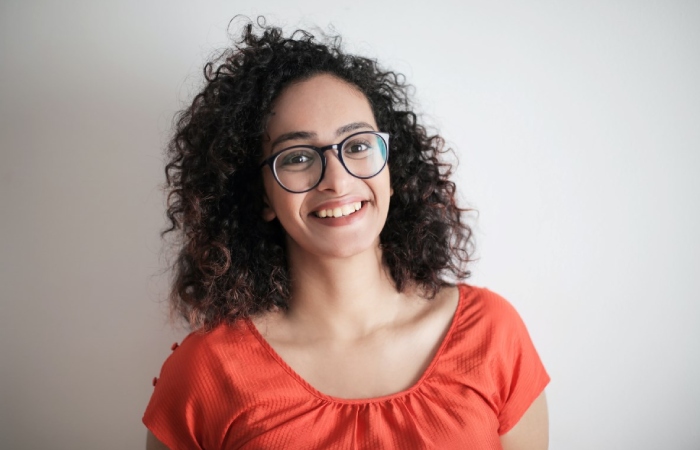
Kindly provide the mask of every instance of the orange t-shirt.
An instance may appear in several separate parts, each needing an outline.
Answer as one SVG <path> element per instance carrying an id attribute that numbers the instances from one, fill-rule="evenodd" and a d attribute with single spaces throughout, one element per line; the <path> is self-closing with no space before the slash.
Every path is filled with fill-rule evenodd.
<path id="1" fill-rule="evenodd" d="M 459 303 L 448 332 L 428 368 L 414 386 L 402 392 L 377 398 L 354 400 L 339 399 L 321 393 L 296 374 L 274 351 L 249 321 L 241 320 L 235 326 L 221 325 L 206 334 L 192 333 L 177 347 L 164 364 L 142 421 L 154 435 L 171 449 L 439 449 L 501 449 L 499 436 L 510 430 L 544 389 L 549 379 L 522 321 L 512 306 L 501 297 L 485 289 L 461 284 Z"/>

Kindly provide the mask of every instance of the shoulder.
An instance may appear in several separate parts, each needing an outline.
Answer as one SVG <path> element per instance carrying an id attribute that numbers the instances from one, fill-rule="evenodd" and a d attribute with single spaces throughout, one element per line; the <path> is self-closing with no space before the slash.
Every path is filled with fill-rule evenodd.
<path id="1" fill-rule="evenodd" d="M 523 349 L 534 349 L 526 326 L 521 317 L 511 303 L 498 294 L 487 289 L 468 285 L 460 285 L 460 304 L 458 312 L 458 320 L 456 324 L 456 332 L 461 332 L 465 338 L 477 340 L 481 349 L 494 361 L 515 363 Z"/>
<path id="2" fill-rule="evenodd" d="M 458 285 L 459 293 L 459 302 L 456 309 L 445 348 L 445 357 L 458 361 L 479 373 L 483 373 L 492 367 L 514 359 L 513 353 L 517 346 L 512 345 L 516 340 L 529 340 L 526 328 L 517 312 L 511 304 L 501 296 L 485 288 L 464 284 Z"/>
<path id="3" fill-rule="evenodd" d="M 209 401 L 207 395 L 218 396 L 224 393 L 232 398 L 237 398 L 249 389 L 255 389 L 250 385 L 260 367 L 266 360 L 267 355 L 250 329 L 248 321 L 240 320 L 232 324 L 222 324 L 208 331 L 195 331 L 188 335 L 179 345 L 175 344 L 172 352 L 163 364 L 156 382 L 154 398 L 160 393 L 175 395 L 182 401 L 203 402 Z"/>
<path id="4" fill-rule="evenodd" d="M 161 372 L 161 377 L 171 375 L 175 373 L 181 376 L 200 376 L 207 372 L 219 373 L 235 362 L 236 358 L 231 357 L 245 352 L 250 349 L 249 343 L 252 337 L 244 321 L 239 321 L 233 324 L 222 324 L 209 331 L 196 331 L 191 333 L 179 344 L 174 344 L 172 354 L 166 359 Z"/>
<path id="5" fill-rule="evenodd" d="M 546 375 L 538 355 L 525 324 L 513 306 L 501 296 L 487 289 L 466 285 L 460 285 L 460 302 L 454 322 L 450 344 L 451 355 L 457 360 L 463 361 L 479 377 L 493 388 L 509 390 L 510 382 L 519 376 L 518 372 L 522 368 L 531 369 L 544 379 Z"/>
<path id="6" fill-rule="evenodd" d="M 477 363 L 469 366 L 474 368 L 472 381 L 481 388 L 489 399 L 493 408 L 498 414 L 500 423 L 499 434 L 503 434 L 512 428 L 549 382 L 549 377 L 532 342 L 524 322 L 513 306 L 501 296 L 487 289 L 464 285 L 460 285 L 460 316 L 456 327 L 455 346 L 466 352 L 461 356 Z"/>
<path id="7" fill-rule="evenodd" d="M 455 319 L 454 330 L 457 345 L 465 345 L 478 349 L 478 352 L 493 363 L 499 366 L 517 364 L 523 353 L 527 353 L 527 357 L 539 360 L 535 350 L 525 323 L 512 304 L 500 295 L 488 289 L 467 285 L 460 285 L 460 302 Z"/>
<path id="8" fill-rule="evenodd" d="M 522 325 L 522 319 L 510 302 L 498 294 L 486 288 L 473 286 L 465 284 L 458 285 L 460 296 L 460 301 L 458 309 L 458 314 L 460 321 L 464 322 L 468 325 L 473 326 L 477 325 L 491 329 L 493 331 L 500 329 L 508 329 L 510 325 Z"/>
<path id="9" fill-rule="evenodd" d="M 255 347 L 250 344 L 250 333 L 245 322 L 240 321 L 232 325 L 221 325 L 207 332 L 193 332 L 184 339 L 181 344 L 173 346 L 173 351 L 163 364 L 152 395 L 142 420 L 157 438 L 172 448 L 195 448 L 216 446 L 223 438 L 227 425 L 240 411 L 241 397 L 240 392 L 242 383 L 249 377 L 246 373 L 247 361 L 251 361 L 250 355 Z M 206 422 L 201 419 L 207 417 Z"/>

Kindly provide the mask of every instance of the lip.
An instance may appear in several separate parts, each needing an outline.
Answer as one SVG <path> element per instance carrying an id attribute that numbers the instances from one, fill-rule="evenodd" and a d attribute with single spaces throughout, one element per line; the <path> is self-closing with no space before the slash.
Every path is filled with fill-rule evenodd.
<path id="1" fill-rule="evenodd" d="M 343 199 L 324 202 L 318 205 L 309 213 L 308 217 L 313 221 L 320 224 L 333 227 L 349 225 L 361 219 L 365 214 L 370 202 L 360 197 L 349 197 Z M 315 212 L 326 209 L 332 209 L 341 207 L 352 203 L 362 202 L 362 208 L 349 215 L 337 218 L 333 217 L 320 218 L 316 216 Z"/>

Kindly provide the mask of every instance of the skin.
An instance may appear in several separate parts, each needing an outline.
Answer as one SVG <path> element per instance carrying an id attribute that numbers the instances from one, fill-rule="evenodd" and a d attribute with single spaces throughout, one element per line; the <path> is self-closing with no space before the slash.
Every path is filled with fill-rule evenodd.
<path id="1" fill-rule="evenodd" d="M 391 191 L 389 173 L 387 169 L 371 179 L 361 180 L 348 174 L 338 159 L 335 150 L 330 150 L 325 153 L 327 159 L 326 174 L 318 187 L 308 192 L 299 194 L 286 192 L 277 183 L 268 167 L 263 170 L 265 195 L 268 206 L 263 215 L 266 220 L 278 219 L 287 233 L 287 249 L 290 256 L 290 266 L 297 267 L 295 261 L 305 264 L 308 260 L 344 260 L 363 253 L 370 257 L 378 255 L 379 234 L 385 222 L 388 211 Z M 348 84 L 328 75 L 321 75 L 291 86 L 282 93 L 274 104 L 267 126 L 269 139 L 264 145 L 264 155 L 268 156 L 292 145 L 307 144 L 320 146 L 339 142 L 345 137 L 359 131 L 378 131 L 369 103 L 360 92 Z M 357 214 L 348 217 L 342 226 L 334 226 L 338 220 L 318 219 L 312 212 L 321 209 L 336 207 L 356 201 L 363 201 L 362 220 L 352 220 Z"/>
<path id="2" fill-rule="evenodd" d="M 263 173 L 267 207 L 263 215 L 266 220 L 278 219 L 287 233 L 288 258 L 293 284 L 289 311 L 267 314 L 253 320 L 258 329 L 285 361 L 313 386 L 325 394 L 342 398 L 371 398 L 398 392 L 414 384 L 425 369 L 450 324 L 458 300 L 456 289 L 445 290 L 434 302 L 426 302 L 415 291 L 398 294 L 381 261 L 379 235 L 385 223 L 391 196 L 389 173 L 387 167 L 375 177 L 365 180 L 353 177 L 343 168 L 334 151 L 328 151 L 326 175 L 317 188 L 304 194 L 292 194 L 282 189 L 267 168 Z M 308 144 L 320 146 L 338 142 L 348 135 L 363 129 L 378 131 L 371 108 L 366 98 L 354 87 L 330 75 L 320 75 L 291 86 L 283 92 L 275 103 L 268 125 L 269 140 L 264 147 L 265 157 L 289 145 Z M 348 217 L 351 221 L 316 218 L 313 211 L 358 200 L 363 202 L 363 209 Z M 272 146 L 281 135 L 309 136 Z"/>
<path id="3" fill-rule="evenodd" d="M 501 443 L 504 450 L 544 450 L 548 449 L 549 436 L 548 415 L 548 411 L 545 393 L 543 392 L 532 404 L 516 425 L 507 433 L 501 437 Z"/>
<path id="4" fill-rule="evenodd" d="M 403 293 L 397 292 L 382 262 L 379 235 L 385 223 L 392 192 L 387 168 L 371 179 L 364 180 L 353 177 L 342 166 L 334 150 L 326 151 L 327 165 L 325 177 L 315 189 L 301 194 L 289 193 L 280 187 L 267 167 L 263 169 L 266 207 L 262 213 L 265 220 L 278 219 L 287 233 L 287 246 L 291 279 L 291 297 L 288 311 L 271 312 L 252 319 L 257 329 L 287 364 L 312 386 L 327 395 L 339 398 L 354 399 L 378 397 L 404 391 L 416 383 L 432 360 L 450 325 L 458 303 L 458 290 L 453 287 L 443 289 L 432 301 L 425 300 L 418 289 L 410 288 Z M 324 74 L 290 85 L 276 100 L 267 125 L 268 137 L 263 147 L 263 158 L 292 145 L 306 144 L 322 146 L 340 142 L 347 135 L 363 130 L 379 131 L 367 99 L 353 86 L 331 75 Z M 541 450 L 547 448 L 547 409 L 543 393 L 533 404 L 516 426 L 501 438 L 504 450 Z M 362 209 L 347 217 L 338 219 L 319 219 L 313 212 L 357 201 L 362 201 Z M 149 432 L 147 450 L 166 448 Z"/>

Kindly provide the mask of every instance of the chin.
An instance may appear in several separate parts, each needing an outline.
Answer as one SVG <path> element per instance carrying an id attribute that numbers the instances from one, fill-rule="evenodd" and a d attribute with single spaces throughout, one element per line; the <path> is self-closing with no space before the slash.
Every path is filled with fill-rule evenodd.
<path id="1" fill-rule="evenodd" d="M 371 242 L 361 242 L 357 240 L 350 240 L 343 245 L 340 245 L 336 242 L 325 244 L 318 242 L 312 247 L 301 246 L 289 239 L 288 240 L 288 249 L 291 250 L 296 247 L 302 254 L 313 255 L 318 258 L 343 259 L 366 255 L 379 254 L 380 252 L 378 240 Z"/>

